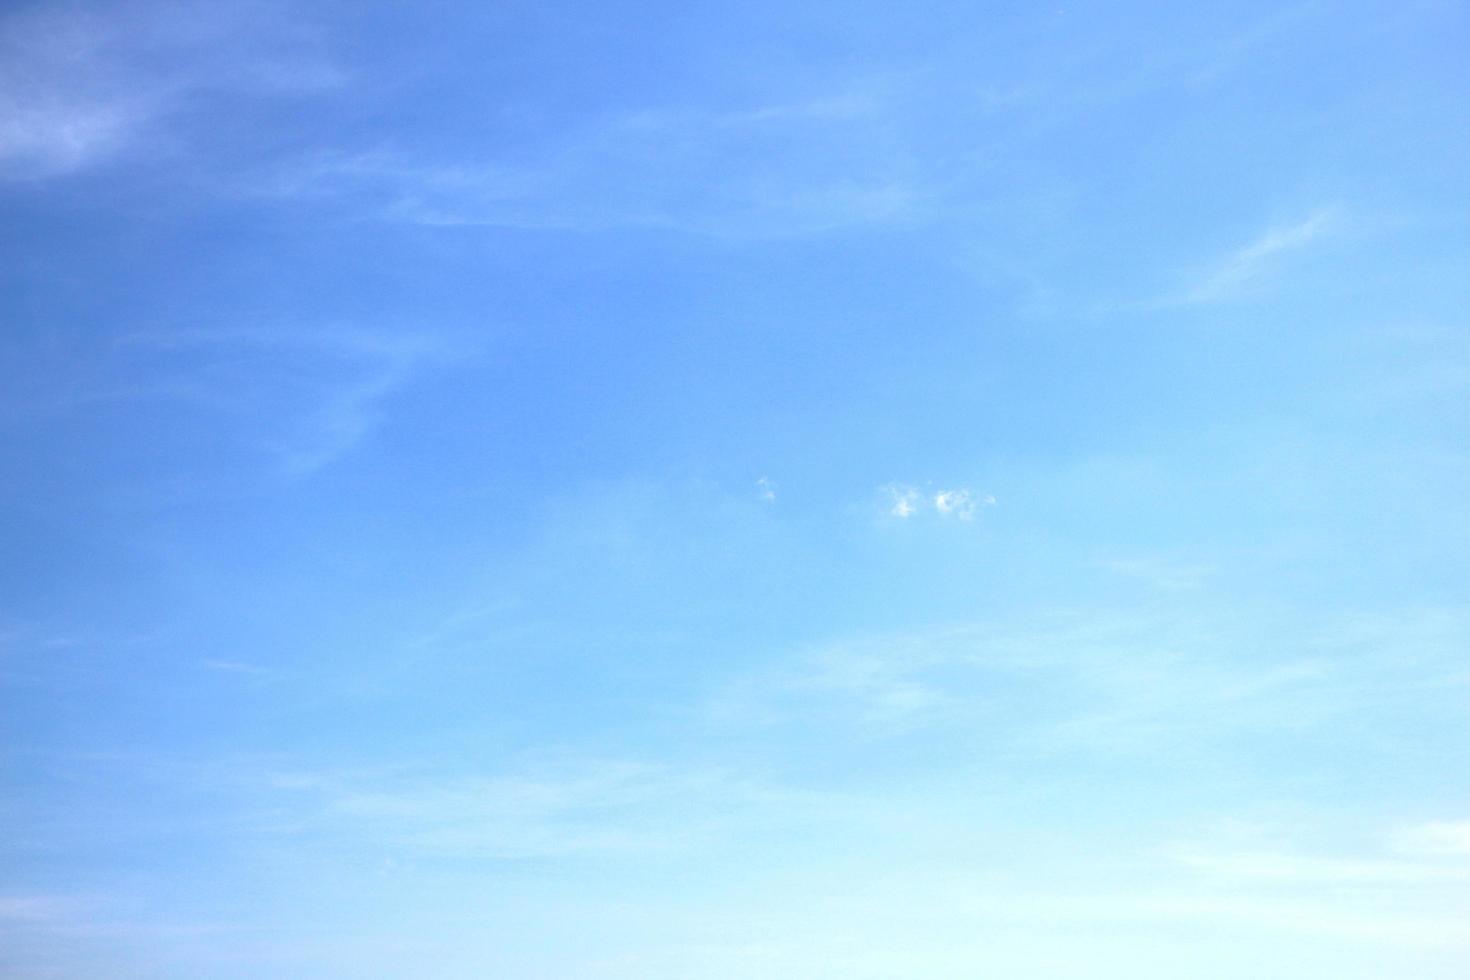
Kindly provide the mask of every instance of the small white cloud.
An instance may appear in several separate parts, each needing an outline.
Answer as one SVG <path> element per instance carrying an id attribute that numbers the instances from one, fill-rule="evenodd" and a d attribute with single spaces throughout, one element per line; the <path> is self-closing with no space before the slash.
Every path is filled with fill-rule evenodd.
<path id="1" fill-rule="evenodd" d="M 992 495 L 981 495 L 967 488 L 943 489 L 931 494 L 908 484 L 894 483 L 880 488 L 889 503 L 888 514 L 904 520 L 930 508 L 942 518 L 956 518 L 962 521 L 972 521 L 977 510 L 982 507 L 995 505 L 997 499 Z"/>
<path id="2" fill-rule="evenodd" d="M 767 502 L 774 502 L 776 499 L 776 483 L 765 476 L 763 476 L 754 481 L 757 488 L 757 494 L 760 499 Z"/>
<path id="3" fill-rule="evenodd" d="M 936 511 L 942 516 L 955 516 L 962 520 L 968 520 L 973 517 L 974 505 L 970 492 L 966 490 L 942 490 L 935 494 L 933 500 Z"/>
<path id="4" fill-rule="evenodd" d="M 922 498 L 918 490 L 912 486 L 892 484 L 884 488 L 884 492 L 888 495 L 891 500 L 890 514 L 901 519 L 907 519 L 916 513 L 922 502 Z"/>
<path id="5" fill-rule="evenodd" d="M 942 490 L 935 494 L 933 500 L 936 511 L 942 516 L 952 516 L 965 521 L 971 520 L 979 507 L 996 505 L 996 498 L 992 495 L 977 495 L 968 489 L 957 489 L 955 490 Z"/>

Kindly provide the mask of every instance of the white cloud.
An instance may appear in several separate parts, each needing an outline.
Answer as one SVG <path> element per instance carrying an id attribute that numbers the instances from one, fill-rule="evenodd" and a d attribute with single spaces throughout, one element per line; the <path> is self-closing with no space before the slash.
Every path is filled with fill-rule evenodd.
<path id="1" fill-rule="evenodd" d="M 979 508 L 996 505 L 996 498 L 992 495 L 981 495 L 967 488 L 945 489 L 929 494 L 910 484 L 895 483 L 879 488 L 887 503 L 889 515 L 903 519 L 911 518 L 922 512 L 931 510 L 941 518 L 955 518 L 962 521 L 971 521 Z"/>
<path id="2" fill-rule="evenodd" d="M 933 501 L 936 511 L 942 516 L 952 516 L 965 521 L 972 520 L 978 507 L 996 505 L 996 498 L 992 495 L 978 495 L 967 489 L 957 489 L 955 490 L 942 490 L 935 494 Z"/>
<path id="3" fill-rule="evenodd" d="M 912 486 L 892 484 L 884 487 L 883 491 L 890 500 L 889 514 L 902 519 L 906 519 L 914 515 L 922 504 L 922 499 L 918 490 Z"/>
<path id="4" fill-rule="evenodd" d="M 933 501 L 936 511 L 942 516 L 955 516 L 962 520 L 970 520 L 974 515 L 975 504 L 971 494 L 966 490 L 942 490 L 934 495 Z"/>
<path id="5" fill-rule="evenodd" d="M 1276 269 L 1281 259 L 1289 253 L 1299 251 L 1337 229 L 1341 223 L 1341 208 L 1325 206 L 1294 222 L 1272 226 L 1248 244 L 1231 253 L 1213 267 L 1204 271 L 1190 287 L 1174 301 L 1189 304 L 1202 304 L 1231 299 L 1257 286 Z"/>
<path id="6" fill-rule="evenodd" d="M 762 476 L 755 481 L 758 498 L 766 502 L 773 502 L 777 499 L 776 484 L 766 476 Z"/>

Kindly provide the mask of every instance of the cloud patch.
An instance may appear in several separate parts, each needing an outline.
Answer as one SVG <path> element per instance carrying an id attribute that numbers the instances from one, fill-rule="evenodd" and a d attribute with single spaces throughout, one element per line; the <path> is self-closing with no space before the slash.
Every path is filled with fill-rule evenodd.
<path id="1" fill-rule="evenodd" d="M 1339 207 L 1331 206 L 1318 209 L 1294 222 L 1273 225 L 1247 244 L 1237 249 L 1198 275 L 1193 283 L 1175 300 L 1179 305 L 1206 304 L 1240 298 L 1258 289 L 1277 271 L 1281 263 L 1289 254 L 1299 252 L 1336 231 L 1342 224 L 1342 212 Z"/>
<path id="2" fill-rule="evenodd" d="M 341 71 L 288 40 L 269 10 L 250 5 L 231 8 L 216 4 L 133 4 L 105 5 L 46 5 L 0 17 L 0 180 L 41 180 L 83 172 L 133 154 L 149 156 L 151 164 L 190 139 L 169 121 L 196 102 L 225 94 L 265 97 L 312 93 L 341 86 L 346 78 Z"/>
<path id="3" fill-rule="evenodd" d="M 891 484 L 881 489 L 888 502 L 888 513 L 892 516 L 901 519 L 907 519 L 918 513 L 923 503 L 923 499 L 917 489 L 911 486 L 899 484 Z"/>
<path id="4" fill-rule="evenodd" d="M 968 488 L 942 489 L 930 492 L 909 484 L 891 483 L 879 489 L 887 514 L 892 517 L 904 520 L 927 514 L 945 520 L 972 521 L 981 508 L 995 506 L 997 501 L 994 495 L 980 494 Z"/>
<path id="5" fill-rule="evenodd" d="M 942 517 L 952 517 L 962 521 L 972 520 L 978 508 L 997 504 L 994 495 L 978 495 L 967 489 L 955 490 L 940 490 L 933 496 L 933 504 L 936 512 Z"/>

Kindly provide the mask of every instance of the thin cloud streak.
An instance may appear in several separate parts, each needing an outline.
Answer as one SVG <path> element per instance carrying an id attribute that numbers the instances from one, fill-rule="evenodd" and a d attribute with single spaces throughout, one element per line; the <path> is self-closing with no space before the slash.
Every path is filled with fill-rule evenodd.
<path id="1" fill-rule="evenodd" d="M 1165 755 L 1262 736 L 1321 731 L 1373 703 L 1383 725 L 1390 724 L 1388 705 L 1438 689 L 1448 698 L 1462 684 L 1451 648 L 1434 656 L 1419 642 L 1418 616 L 1405 615 L 1366 651 L 1355 650 L 1351 618 L 1337 618 L 1319 625 L 1309 639 L 1272 644 L 1210 616 L 1078 613 L 1052 617 L 854 638 L 798 651 L 771 666 L 733 679 L 709 698 L 701 712 L 716 727 L 856 727 L 895 736 L 925 730 L 981 732 L 1011 760 L 1081 753 L 1111 756 Z M 1446 641 L 1470 629 L 1462 613 L 1444 625 Z M 1391 651 L 1406 644 L 1425 651 L 1418 662 L 1408 663 Z M 1286 635 L 1303 636 L 1303 624 L 1280 627 Z M 1240 649 L 1259 648 L 1259 655 L 1242 659 Z"/>
<path id="2" fill-rule="evenodd" d="M 1416 862 L 1310 856 L 1277 852 L 1212 852 L 1180 849 L 1172 854 L 1173 859 L 1194 870 L 1231 878 L 1251 878 L 1303 884 L 1407 885 L 1441 883 L 1470 883 L 1470 865 L 1452 867 Z"/>
<path id="3" fill-rule="evenodd" d="M 188 402 L 203 410 L 224 415 L 237 425 L 243 444 L 274 459 L 284 477 L 302 478 L 339 459 L 367 437 L 378 421 L 384 402 L 430 365 L 452 363 L 466 357 L 473 348 L 438 335 L 353 328 L 319 330 L 237 329 L 133 333 L 118 340 L 118 350 L 147 354 L 153 380 L 138 392 L 122 392 L 118 397 L 157 397 Z"/>
<path id="4" fill-rule="evenodd" d="M 363 207 L 382 220 L 437 227 L 487 227 L 584 231 L 624 227 L 644 227 L 735 239 L 798 236 L 860 226 L 902 225 L 918 220 L 929 211 L 924 179 L 916 170 L 909 148 L 888 133 L 880 101 L 857 93 L 722 112 L 649 109 L 615 113 L 557 136 L 524 161 L 495 160 L 493 153 L 450 160 L 427 159 L 386 147 L 355 153 L 328 152 L 283 170 L 259 188 L 262 194 Z"/>
<path id="5" fill-rule="evenodd" d="M 1278 268 L 1285 256 L 1305 250 L 1309 246 L 1337 231 L 1342 225 L 1343 211 L 1339 206 L 1319 208 L 1299 221 L 1272 226 L 1251 242 L 1231 253 L 1212 268 L 1199 275 L 1195 283 L 1173 299 L 1166 301 L 1164 305 L 1194 305 L 1214 303 L 1240 298 L 1259 288 Z"/>
<path id="6" fill-rule="evenodd" d="M 1437 821 L 1403 829 L 1395 837 L 1395 843 L 1400 851 L 1411 854 L 1443 858 L 1456 858 L 1470 861 L 1470 820 L 1456 821 Z"/>

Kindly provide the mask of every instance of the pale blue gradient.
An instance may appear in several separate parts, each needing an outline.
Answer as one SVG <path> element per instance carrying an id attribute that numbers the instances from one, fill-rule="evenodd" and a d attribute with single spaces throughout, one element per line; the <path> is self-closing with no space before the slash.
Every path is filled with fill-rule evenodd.
<path id="1" fill-rule="evenodd" d="M 24 978 L 626 978 L 1454 980 L 1470 959 L 1470 99 L 1470 16 L 1462 3 L 1098 4 L 248 4 L 10 3 L 0 25 L 0 976 Z"/>

